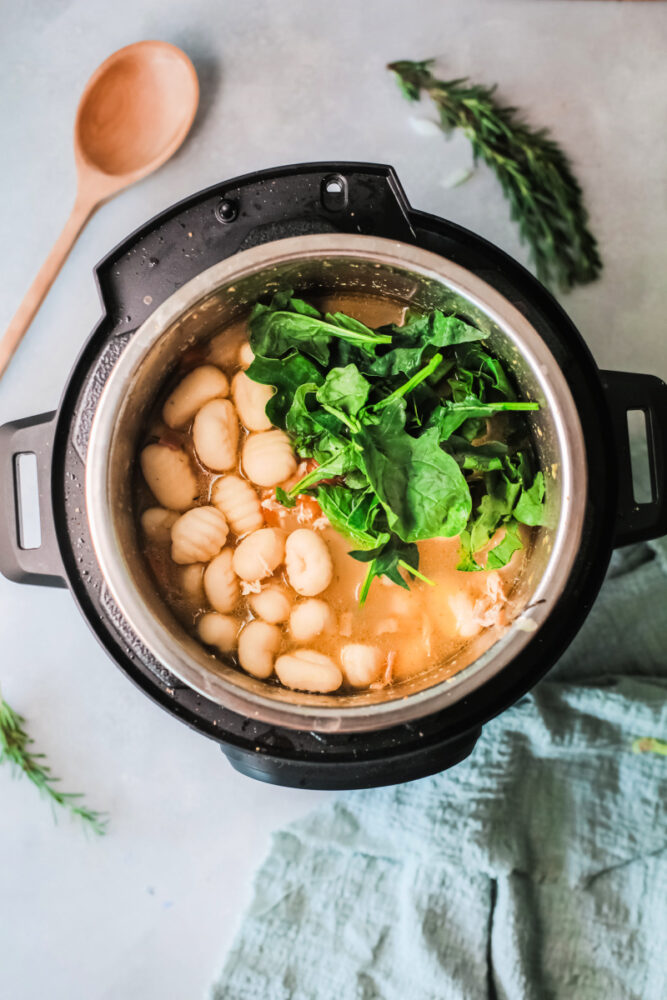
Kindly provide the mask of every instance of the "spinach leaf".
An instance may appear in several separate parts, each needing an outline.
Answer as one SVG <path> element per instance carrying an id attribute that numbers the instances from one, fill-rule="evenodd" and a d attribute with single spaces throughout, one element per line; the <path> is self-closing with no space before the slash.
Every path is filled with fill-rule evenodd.
<path id="1" fill-rule="evenodd" d="M 506 525 L 504 538 L 490 551 L 487 558 L 486 567 L 487 570 L 498 569 L 508 564 L 515 551 L 519 550 L 523 547 L 519 533 L 519 525 L 515 520 L 511 520 Z"/>
<path id="2" fill-rule="evenodd" d="M 462 531 L 459 537 L 459 561 L 456 567 L 457 571 L 472 572 L 480 571 L 485 568 L 475 560 L 473 552 L 470 532 L 467 530 Z"/>
<path id="3" fill-rule="evenodd" d="M 359 561 L 369 563 L 369 568 L 359 596 L 359 602 L 362 606 L 366 599 L 373 579 L 385 574 L 391 581 L 405 589 L 409 589 L 409 585 L 400 571 L 401 567 L 411 573 L 417 570 L 417 576 L 421 576 L 417 569 L 419 560 L 418 550 L 416 544 L 404 543 L 393 534 L 374 549 L 366 551 L 353 551 L 348 554 Z"/>
<path id="4" fill-rule="evenodd" d="M 505 460 L 508 453 L 508 448 L 506 444 L 495 441 L 489 441 L 484 444 L 473 446 L 466 438 L 456 435 L 451 435 L 446 444 L 446 449 L 456 460 L 462 469 L 477 472 L 500 470 L 505 467 Z"/>
<path id="5" fill-rule="evenodd" d="M 312 383 L 319 387 L 324 381 L 319 369 L 307 358 L 295 352 L 279 360 L 256 356 L 246 372 L 247 376 L 258 383 L 274 386 L 276 391 L 267 404 L 266 413 L 273 424 L 285 430 L 286 415 L 291 406 L 294 395 L 299 387 L 305 383 Z"/>
<path id="6" fill-rule="evenodd" d="M 359 547 L 365 550 L 384 544 L 389 538 L 389 532 L 374 528 L 374 523 L 381 510 L 378 499 L 373 490 L 369 488 L 362 490 L 352 490 L 340 484 L 318 488 L 316 498 L 323 512 L 338 531 Z"/>
<path id="7" fill-rule="evenodd" d="M 485 400 L 485 392 L 487 387 L 494 390 L 507 400 L 515 400 L 515 394 L 501 362 L 486 351 L 478 343 L 465 343 L 455 347 L 455 352 L 459 378 L 467 377 L 472 379 L 471 392 Z"/>
<path id="8" fill-rule="evenodd" d="M 538 526 L 544 524 L 545 509 L 544 505 L 545 487 L 544 476 L 542 472 L 538 470 L 530 488 L 523 488 L 514 510 L 514 515 L 517 521 L 529 526 Z"/>
<path id="9" fill-rule="evenodd" d="M 335 368 L 329 371 L 323 384 L 317 391 L 317 400 L 323 405 L 334 407 L 350 416 L 355 416 L 366 403 L 370 390 L 370 384 L 359 372 L 355 364 L 350 364 L 343 368 Z"/>
<path id="10" fill-rule="evenodd" d="M 294 485 L 290 489 L 286 494 L 290 499 L 311 489 L 323 480 L 344 475 L 356 469 L 359 461 L 359 450 L 355 443 L 341 444 L 336 443 L 331 444 L 329 452 L 318 444 L 315 450 L 315 456 L 318 460 L 318 465 Z"/>
<path id="11" fill-rule="evenodd" d="M 494 472 L 489 474 L 485 477 L 487 492 L 482 498 L 470 530 L 472 551 L 476 553 L 487 545 L 497 530 L 501 523 L 510 519 L 518 495 L 521 489 L 520 483 L 513 482 L 503 473 Z"/>
<path id="12" fill-rule="evenodd" d="M 401 374 L 410 375 L 422 366 L 426 350 L 431 347 L 438 349 L 483 339 L 485 335 L 478 329 L 453 315 L 445 316 L 439 309 L 430 314 L 412 318 L 403 326 L 394 326 L 381 328 L 391 332 L 392 343 L 397 346 L 374 358 L 364 370 L 377 376 L 383 376 Z"/>
<path id="13" fill-rule="evenodd" d="M 372 330 L 364 324 L 358 320 L 341 312 L 327 313 L 324 319 L 329 323 L 352 332 L 363 335 L 367 337 L 376 337 L 376 332 Z"/>
<path id="14" fill-rule="evenodd" d="M 302 299 L 293 297 L 289 292 L 283 296 L 279 293 L 276 294 L 270 308 L 277 310 L 288 308 L 295 312 L 315 318 L 320 318 L 320 313 L 318 309 Z"/>
<path id="15" fill-rule="evenodd" d="M 365 424 L 353 438 L 361 447 L 360 461 L 385 510 L 389 526 L 403 541 L 410 542 L 433 537 L 448 537 L 458 534 L 466 525 L 471 509 L 471 500 L 469 488 L 456 461 L 439 447 L 437 430 L 433 428 L 414 439 L 405 430 L 405 401 L 397 398 L 382 410 L 379 421 L 374 424 Z"/>
<path id="16" fill-rule="evenodd" d="M 352 343 L 372 356 L 377 345 L 391 342 L 390 336 L 376 333 L 364 325 L 341 314 L 327 314 L 326 319 L 313 307 L 287 293 L 275 295 L 270 305 L 257 304 L 250 315 L 250 344 L 256 356 L 271 358 L 279 358 L 296 349 L 314 359 L 325 367 L 329 364 L 329 345 L 333 337 Z"/>
<path id="17" fill-rule="evenodd" d="M 255 311 L 250 318 L 250 345 L 256 357 L 280 358 L 297 348 L 302 354 L 309 355 L 325 367 L 328 363 L 330 334 L 325 324 L 324 328 L 319 319 L 299 312 L 281 311 L 273 311 L 264 308 L 261 312 Z"/>
<path id="18" fill-rule="evenodd" d="M 429 422 L 431 426 L 437 426 L 441 441 L 445 441 L 464 424 L 469 420 L 484 420 L 499 412 L 512 411 L 533 411 L 539 409 L 539 403 L 525 402 L 503 401 L 483 403 L 473 395 L 462 401 L 445 400 L 432 414 Z"/>
<path id="19" fill-rule="evenodd" d="M 285 418 L 285 429 L 292 435 L 295 450 L 300 454 L 309 454 L 321 464 L 330 460 L 333 454 L 350 445 L 343 433 L 345 429 L 344 425 L 336 416 L 317 406 L 316 395 L 319 386 L 311 381 L 297 387 L 290 407 Z"/>

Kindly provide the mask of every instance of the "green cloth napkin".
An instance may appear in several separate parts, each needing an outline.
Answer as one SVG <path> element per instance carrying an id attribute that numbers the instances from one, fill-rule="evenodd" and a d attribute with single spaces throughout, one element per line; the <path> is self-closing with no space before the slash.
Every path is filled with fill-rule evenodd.
<path id="1" fill-rule="evenodd" d="M 606 583 L 582 631 L 554 670 L 527 697 L 486 726 L 472 757 L 448 772 L 401 786 L 346 793 L 274 836 L 270 853 L 257 875 L 253 900 L 211 997 L 215 1000 L 496 1000 L 635 1000 L 667 999 L 667 757 L 631 752 L 635 737 L 667 737 L 667 540 L 616 552 Z"/>

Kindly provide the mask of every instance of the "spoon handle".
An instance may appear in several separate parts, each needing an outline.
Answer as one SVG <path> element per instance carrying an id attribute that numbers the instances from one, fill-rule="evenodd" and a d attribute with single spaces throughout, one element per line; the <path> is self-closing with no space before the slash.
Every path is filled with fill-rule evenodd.
<path id="1" fill-rule="evenodd" d="M 81 230 L 98 205 L 87 197 L 78 195 L 71 213 L 61 233 L 0 340 L 0 377 L 2 376 L 67 257 Z"/>

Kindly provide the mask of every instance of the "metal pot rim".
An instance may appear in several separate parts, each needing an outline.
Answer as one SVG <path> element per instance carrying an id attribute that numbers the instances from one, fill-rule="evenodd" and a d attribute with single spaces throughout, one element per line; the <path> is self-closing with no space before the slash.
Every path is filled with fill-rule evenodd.
<path id="1" fill-rule="evenodd" d="M 481 278 L 445 257 L 399 241 L 360 235 L 327 234 L 295 237 L 253 247 L 223 261 L 197 275 L 160 305 L 135 333 L 116 364 L 101 395 L 91 429 L 86 465 L 86 504 L 92 542 L 105 582 L 124 617 L 156 659 L 186 684 L 237 714 L 296 729 L 311 731 L 371 731 L 410 721 L 444 709 L 489 681 L 522 651 L 551 611 L 566 585 L 579 548 L 587 495 L 587 475 L 584 439 L 576 406 L 563 372 L 541 336 L 520 311 Z M 281 263 L 320 258 L 360 259 L 419 274 L 447 286 L 476 305 L 511 339 L 528 362 L 550 407 L 564 461 L 561 471 L 562 506 L 552 551 L 530 607 L 488 651 L 457 676 L 409 695 L 371 705 L 332 707 L 285 703 L 244 690 L 210 671 L 205 678 L 199 665 L 192 663 L 146 606 L 119 551 L 113 525 L 113 500 L 107 488 L 108 460 L 118 414 L 129 383 L 147 353 L 169 326 L 217 289 Z"/>

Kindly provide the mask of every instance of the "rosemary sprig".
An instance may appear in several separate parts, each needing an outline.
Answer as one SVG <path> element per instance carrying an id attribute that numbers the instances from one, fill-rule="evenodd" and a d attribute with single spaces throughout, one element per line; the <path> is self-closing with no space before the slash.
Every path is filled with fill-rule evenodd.
<path id="1" fill-rule="evenodd" d="M 430 72 L 434 60 L 416 61 L 403 60 L 391 63 L 388 68 L 395 73 L 400 89 L 409 100 L 418 100 L 422 92 L 430 96 L 438 108 L 441 128 L 448 133 L 457 128 L 461 128 L 471 142 L 475 160 L 481 159 L 494 171 L 509 202 L 511 217 L 517 222 L 521 239 L 530 246 L 531 256 L 540 280 L 565 290 L 598 278 L 602 267 L 596 240 L 588 228 L 588 216 L 583 204 L 582 192 L 565 154 L 545 129 L 535 130 L 522 120 L 517 108 L 501 106 L 494 97 L 496 88 L 472 84 L 467 78 L 439 80 Z"/>
<path id="2" fill-rule="evenodd" d="M 82 821 L 86 827 L 98 835 L 103 835 L 106 831 L 106 815 L 89 809 L 77 801 L 82 798 L 81 794 L 62 792 L 55 787 L 59 779 L 53 776 L 50 768 L 45 762 L 45 755 L 32 752 L 29 747 L 33 742 L 24 729 L 25 720 L 6 703 L 0 695 L 0 763 L 8 762 L 17 775 L 25 775 L 51 803 L 54 808 L 54 816 L 56 806 L 64 808 L 74 817 Z"/>

